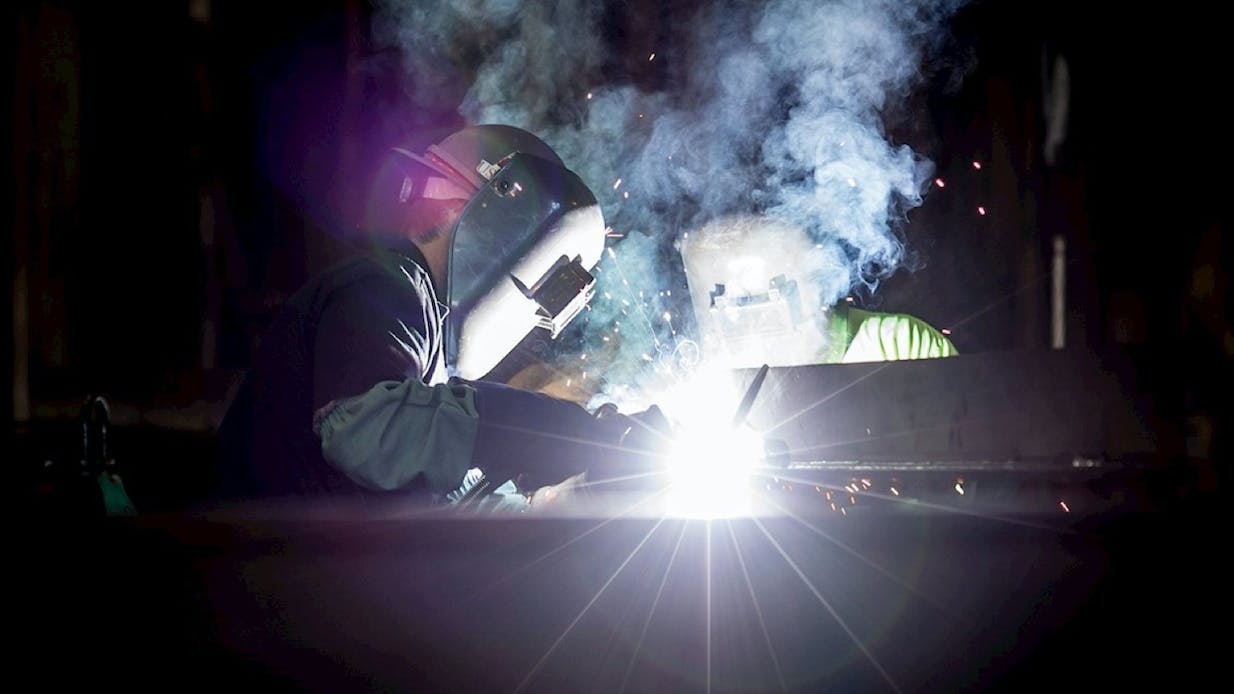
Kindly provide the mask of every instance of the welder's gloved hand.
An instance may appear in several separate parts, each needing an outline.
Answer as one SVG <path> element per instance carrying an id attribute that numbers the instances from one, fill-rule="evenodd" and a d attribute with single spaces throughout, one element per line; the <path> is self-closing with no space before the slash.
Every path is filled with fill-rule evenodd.
<path id="1" fill-rule="evenodd" d="M 656 464 L 666 449 L 672 433 L 671 423 L 658 406 L 654 405 L 645 410 L 627 415 L 621 414 L 613 403 L 605 403 L 594 412 L 597 418 L 620 424 L 622 432 L 618 442 L 619 448 L 634 457 L 632 463 L 622 460 L 613 465 L 591 470 L 588 477 L 592 483 L 607 481 L 615 484 L 624 478 L 631 478 L 632 484 L 622 484 L 621 488 L 636 486 L 641 483 L 634 480 L 645 480 L 646 473 L 658 471 Z"/>
<path id="2" fill-rule="evenodd" d="M 602 416 L 595 416 L 575 403 L 497 383 L 475 381 L 466 383 L 475 389 L 479 421 L 471 462 L 493 480 L 512 479 L 525 491 L 559 483 L 578 474 L 589 473 L 587 478 L 636 474 L 653 469 L 662 447 L 651 443 L 652 436 L 663 437 L 654 427 L 668 425 L 658 408 L 631 417 L 607 410 Z"/>

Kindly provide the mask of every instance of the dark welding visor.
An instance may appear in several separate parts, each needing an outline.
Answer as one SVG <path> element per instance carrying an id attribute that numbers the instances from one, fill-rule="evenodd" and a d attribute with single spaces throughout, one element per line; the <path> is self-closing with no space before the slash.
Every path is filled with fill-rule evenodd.
<path id="1" fill-rule="evenodd" d="M 545 327 L 554 337 L 584 306 L 595 286 L 589 269 L 597 263 L 604 246 L 605 231 L 602 214 L 593 193 L 576 175 L 559 164 L 529 154 L 516 154 L 507 159 L 465 207 L 455 225 L 448 265 L 447 293 L 450 312 L 446 320 L 446 358 L 456 376 L 478 379 L 494 367 L 535 327 Z"/>

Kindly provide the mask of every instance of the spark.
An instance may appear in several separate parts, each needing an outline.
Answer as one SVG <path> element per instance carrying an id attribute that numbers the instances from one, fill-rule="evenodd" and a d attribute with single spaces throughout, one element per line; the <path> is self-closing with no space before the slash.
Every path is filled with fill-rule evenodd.
<path id="1" fill-rule="evenodd" d="M 588 92 L 586 95 L 586 99 L 590 100 L 593 98 L 593 94 L 592 92 Z"/>
<path id="2" fill-rule="evenodd" d="M 945 335 L 951 335 L 952 331 L 948 328 L 942 328 L 940 332 L 941 332 Z"/>
<path id="3" fill-rule="evenodd" d="M 622 183 L 623 178 L 618 178 L 613 185 L 613 189 L 615 190 L 619 188 Z"/>
<path id="4" fill-rule="evenodd" d="M 849 186 L 855 188 L 857 185 L 857 181 L 856 183 L 855 179 L 851 177 L 847 179 L 847 182 Z"/>
<path id="5" fill-rule="evenodd" d="M 605 342 L 611 341 L 610 340 L 609 336 L 603 336 L 602 339 Z"/>
<path id="6" fill-rule="evenodd" d="M 1068 506 L 1065 501 L 1061 500 L 1060 499 L 1059 504 L 1059 505 L 1065 513 L 1070 513 L 1070 510 Z"/>
<path id="7" fill-rule="evenodd" d="M 648 61 L 650 62 L 654 60 L 656 56 L 656 52 L 652 52 L 649 56 Z"/>
<path id="8" fill-rule="evenodd" d="M 777 541 L 757 518 L 751 518 L 754 522 L 810 591 L 826 609 L 850 638 L 882 676 L 895 692 L 902 691 L 888 673 L 827 600 L 823 596 Z"/>
<path id="9" fill-rule="evenodd" d="M 972 163 L 973 168 L 977 170 L 981 170 L 982 168 L 982 164 L 978 161 L 974 160 Z"/>
<path id="10" fill-rule="evenodd" d="M 580 353 L 580 360 L 586 360 L 587 356 L 587 354 L 586 353 L 582 353 L 581 355 Z"/>
<path id="11" fill-rule="evenodd" d="M 957 481 L 954 486 L 955 491 L 960 495 L 964 495 L 965 493 L 962 481 Z"/>
<path id="12" fill-rule="evenodd" d="M 649 354 L 645 353 L 642 356 L 643 360 L 649 362 L 653 361 L 653 359 Z"/>
<path id="13" fill-rule="evenodd" d="M 936 178 L 934 182 L 937 187 L 941 189 L 946 187 L 945 181 L 941 178 Z"/>
<path id="14" fill-rule="evenodd" d="M 641 304 L 637 307 L 643 324 L 652 339 L 654 347 L 658 350 L 661 346 L 658 336 Z M 627 278 L 611 247 L 610 246 L 609 251 L 615 267 L 622 280 L 623 285 L 628 287 L 629 283 Z M 629 315 L 625 308 L 620 311 L 624 315 Z M 629 307 L 629 303 L 623 300 L 624 305 Z"/>
<path id="15" fill-rule="evenodd" d="M 625 199 L 629 199 L 629 193 L 628 191 L 624 191 L 623 194 L 623 198 Z"/>
<path id="16" fill-rule="evenodd" d="M 798 522 L 802 527 L 838 547 L 878 573 L 882 574 L 888 580 L 928 603 L 941 612 L 948 612 L 944 605 L 938 601 L 925 594 L 881 564 L 876 563 L 850 545 L 846 545 L 795 513 L 768 498 L 768 503 L 773 506 L 776 510 Z"/>
<path id="17" fill-rule="evenodd" d="M 977 210 L 980 215 L 984 216 L 987 212 L 985 207 L 983 206 L 978 206 Z"/>
<path id="18" fill-rule="evenodd" d="M 847 511 L 845 507 L 841 507 L 840 511 L 843 516 L 847 516 Z"/>
<path id="19" fill-rule="evenodd" d="M 896 496 L 900 496 L 900 492 L 893 486 L 894 487 L 889 487 L 890 492 L 894 495 Z"/>

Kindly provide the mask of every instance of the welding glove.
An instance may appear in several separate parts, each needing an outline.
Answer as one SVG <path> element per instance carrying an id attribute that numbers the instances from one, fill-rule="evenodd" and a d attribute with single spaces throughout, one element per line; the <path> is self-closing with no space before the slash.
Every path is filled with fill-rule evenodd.
<path id="1" fill-rule="evenodd" d="M 639 474 L 654 470 L 662 451 L 667 421 L 657 407 L 633 416 L 622 415 L 613 408 L 606 408 L 594 415 L 575 403 L 497 383 L 476 381 L 466 383 L 475 389 L 479 418 L 471 465 L 480 468 L 492 480 L 513 479 L 523 491 L 556 484 L 576 475 L 588 473 L 588 480 L 596 477 L 609 478 Z"/>

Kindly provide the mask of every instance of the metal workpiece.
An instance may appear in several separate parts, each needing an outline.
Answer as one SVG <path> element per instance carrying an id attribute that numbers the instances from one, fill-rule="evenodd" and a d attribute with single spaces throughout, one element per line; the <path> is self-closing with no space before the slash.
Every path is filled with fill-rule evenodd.
<path id="1" fill-rule="evenodd" d="M 1085 353 L 1045 350 L 1038 352 L 984 353 L 937 359 L 874 363 L 834 364 L 771 368 L 746 421 L 768 438 L 783 441 L 792 466 L 903 469 L 1059 470 L 1127 464 L 1151 466 L 1171 454 L 1150 425 L 1152 403 L 1137 392 L 1134 362 L 1122 356 L 1100 357 Z M 749 384 L 759 375 L 755 370 L 740 370 L 738 382 Z"/>

